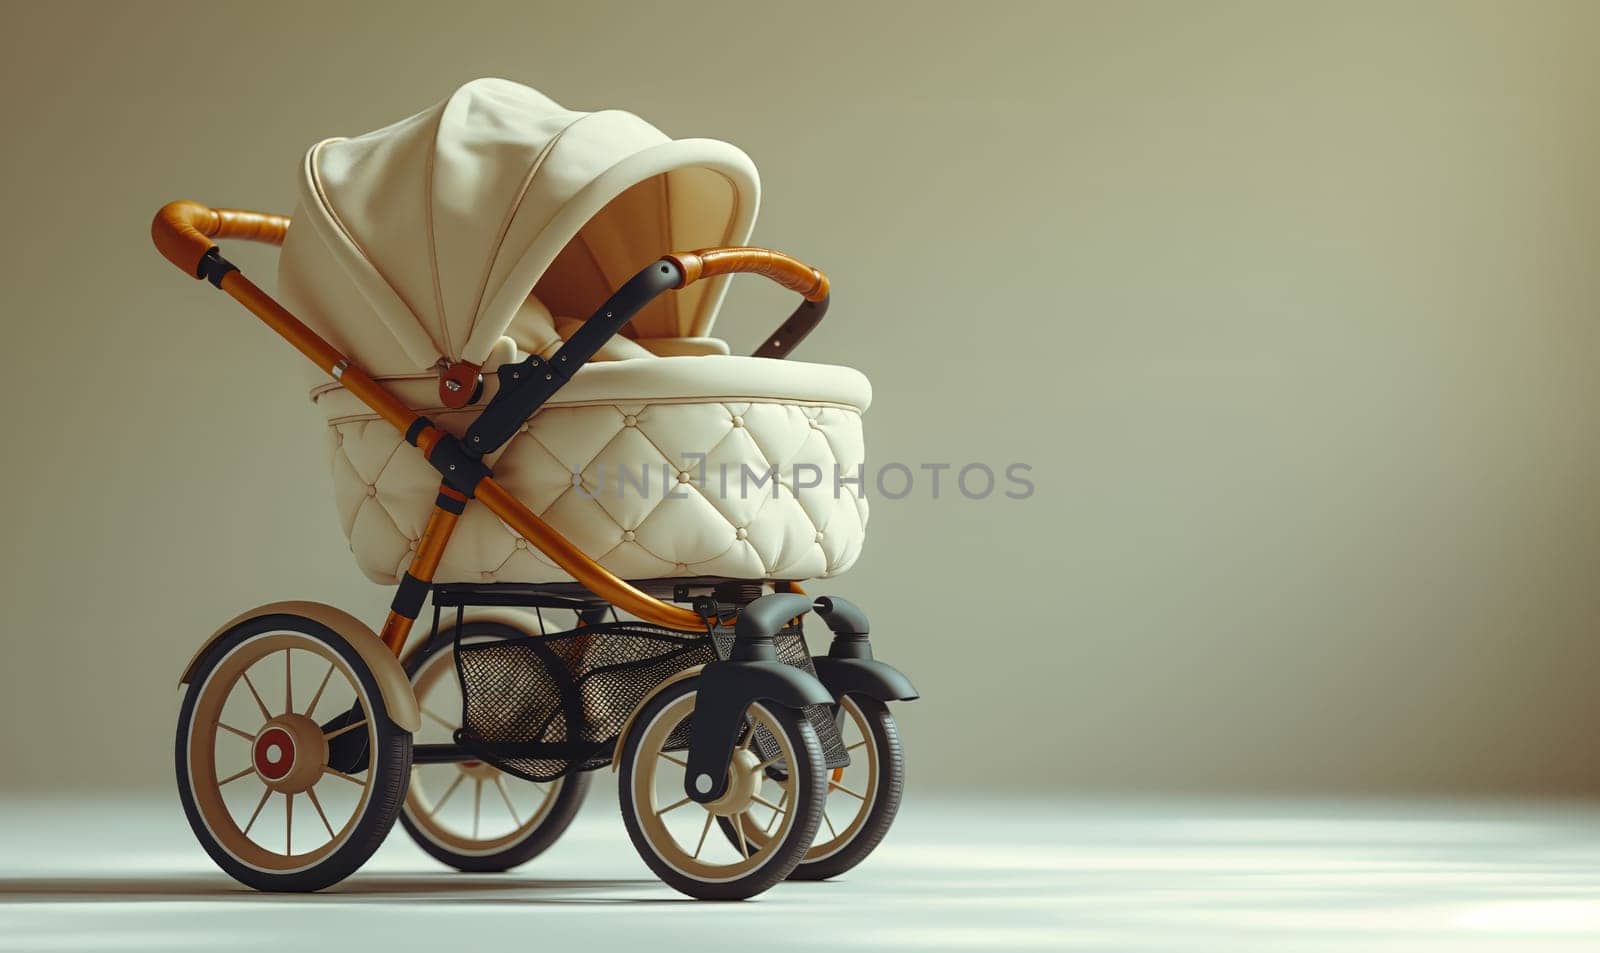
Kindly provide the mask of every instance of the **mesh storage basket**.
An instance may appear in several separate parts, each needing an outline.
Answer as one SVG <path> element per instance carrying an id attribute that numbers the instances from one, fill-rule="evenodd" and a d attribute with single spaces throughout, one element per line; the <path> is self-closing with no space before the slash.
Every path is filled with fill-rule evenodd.
<path id="1" fill-rule="evenodd" d="M 732 633 L 719 630 L 713 636 L 695 635 L 638 622 L 622 621 L 592 625 L 566 632 L 483 643 L 456 645 L 456 659 L 462 686 L 463 714 L 457 741 L 475 755 L 505 771 L 530 780 L 549 781 L 575 770 L 586 770 L 608 765 L 620 732 L 632 712 L 661 682 L 686 669 L 716 660 L 731 645 Z M 818 731 L 828 768 L 843 766 L 849 762 L 829 705 L 814 705 L 804 710 Z M 814 673 L 800 625 L 790 625 L 774 639 L 780 660 Z M 691 721 L 685 720 L 668 740 L 668 750 L 687 749 Z M 755 742 L 765 759 L 778 754 L 777 744 L 761 728 Z"/>

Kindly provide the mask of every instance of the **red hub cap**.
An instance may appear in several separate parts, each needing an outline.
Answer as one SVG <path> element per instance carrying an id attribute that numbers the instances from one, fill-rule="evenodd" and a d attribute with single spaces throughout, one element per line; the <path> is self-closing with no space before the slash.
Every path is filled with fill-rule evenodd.
<path id="1" fill-rule="evenodd" d="M 290 771 L 294 764 L 294 743 L 290 733 L 279 727 L 271 727 L 258 736 L 254 745 L 254 763 L 256 771 L 264 778 L 275 781 L 283 779 Z"/>

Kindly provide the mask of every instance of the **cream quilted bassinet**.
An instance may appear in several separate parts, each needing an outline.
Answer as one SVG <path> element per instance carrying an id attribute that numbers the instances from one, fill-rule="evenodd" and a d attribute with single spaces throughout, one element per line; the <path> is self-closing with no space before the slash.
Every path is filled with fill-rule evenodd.
<path id="1" fill-rule="evenodd" d="M 479 79 L 428 111 L 365 136 L 321 142 L 304 157 L 299 200 L 279 265 L 280 295 L 289 308 L 412 407 L 459 436 L 496 391 L 495 368 L 535 353 L 548 357 L 618 285 L 669 250 L 744 244 L 754 224 L 759 192 L 756 170 L 741 150 L 711 139 L 672 140 L 628 112 L 571 112 L 525 86 Z M 799 580 L 842 573 L 860 553 L 868 512 L 859 481 L 863 460 L 861 417 L 871 398 L 867 379 L 849 368 L 728 355 L 725 343 L 708 336 L 728 280 L 719 276 L 657 298 L 547 402 L 497 454 L 486 458 L 499 482 L 601 565 L 627 580 L 702 577 Z M 402 434 L 321 375 L 312 396 L 326 416 L 338 513 L 358 563 L 374 581 L 395 584 L 409 563 L 438 492 L 439 474 L 417 452 L 403 452 Z M 467 507 L 435 576 L 437 582 L 565 583 L 570 577 L 481 506 Z M 480 401 L 455 411 L 441 405 L 439 362 L 481 365 L 487 385 Z"/>

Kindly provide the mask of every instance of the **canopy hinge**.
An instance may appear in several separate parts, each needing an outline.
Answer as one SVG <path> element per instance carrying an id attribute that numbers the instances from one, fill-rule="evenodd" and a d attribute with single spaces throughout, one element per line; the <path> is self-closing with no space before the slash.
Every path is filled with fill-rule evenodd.
<path id="1" fill-rule="evenodd" d="M 484 382 L 480 365 L 464 361 L 452 362 L 442 357 L 437 363 L 439 371 L 439 398 L 442 405 L 450 409 L 460 409 L 477 402 L 482 396 Z"/>

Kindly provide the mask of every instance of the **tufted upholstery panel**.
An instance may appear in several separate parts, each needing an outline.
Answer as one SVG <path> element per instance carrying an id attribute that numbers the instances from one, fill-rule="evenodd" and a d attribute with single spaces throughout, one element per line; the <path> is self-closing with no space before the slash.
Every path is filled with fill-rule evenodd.
<path id="1" fill-rule="evenodd" d="M 490 463 L 499 482 L 602 565 L 626 580 L 702 576 L 797 579 L 832 576 L 854 564 L 863 543 L 868 506 L 858 484 L 835 481 L 836 471 L 853 480 L 865 460 L 860 417 L 870 395 L 864 378 L 849 369 L 752 358 L 718 356 L 643 359 L 585 366 L 553 402 L 538 412 Z M 374 582 L 393 584 L 406 568 L 436 496 L 439 475 L 393 427 L 359 408 L 343 391 L 324 388 L 317 399 L 329 418 L 328 440 L 339 519 L 359 565 Z M 435 577 L 439 581 L 547 583 L 571 579 L 480 505 L 468 504 Z M 476 414 L 423 409 L 435 423 L 459 435 Z M 402 400 L 435 388 L 433 380 L 396 381 Z M 742 476 L 744 466 L 757 475 L 777 466 L 776 497 L 773 483 Z M 416 408 L 428 401 L 407 399 Z"/>

